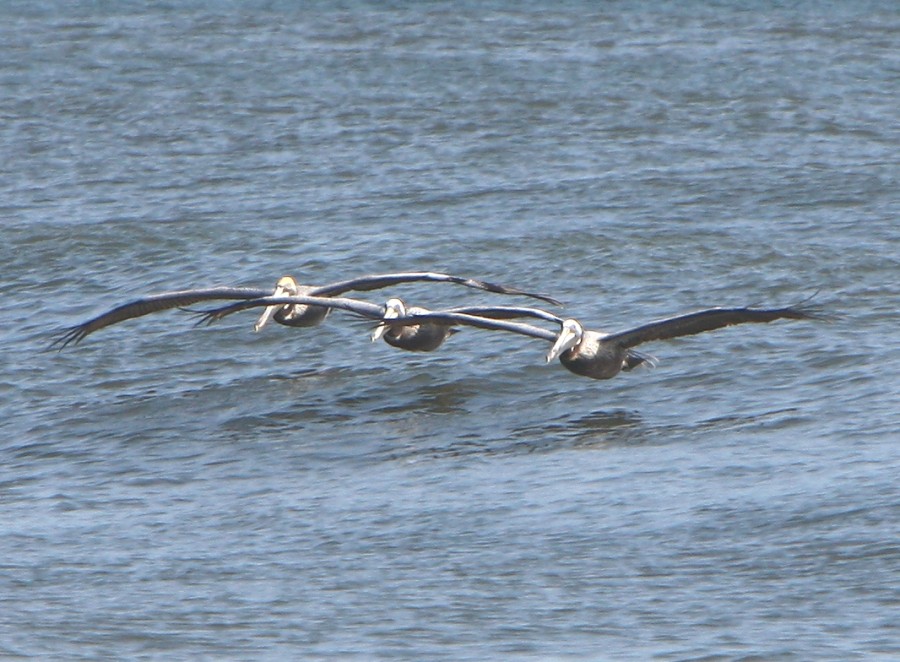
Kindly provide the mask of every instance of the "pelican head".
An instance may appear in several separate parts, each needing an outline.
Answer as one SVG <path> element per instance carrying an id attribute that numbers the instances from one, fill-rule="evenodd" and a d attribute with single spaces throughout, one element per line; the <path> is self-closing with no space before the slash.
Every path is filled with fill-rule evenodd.
<path id="1" fill-rule="evenodd" d="M 405 304 L 401 299 L 395 298 L 390 298 L 385 304 L 385 310 L 383 315 L 383 319 L 394 319 L 399 317 L 403 317 L 407 315 L 407 310 Z M 389 327 L 380 323 L 372 333 L 371 338 L 373 342 L 383 337 Z"/>
<path id="2" fill-rule="evenodd" d="M 299 294 L 299 288 L 298 284 L 292 276 L 284 276 L 278 280 L 272 295 L 276 297 L 281 296 L 295 296 Z M 261 315 L 254 326 L 254 330 L 258 332 L 262 330 L 272 316 L 280 306 L 268 306 Z"/>
<path id="3" fill-rule="evenodd" d="M 546 356 L 547 364 L 560 356 L 563 352 L 578 346 L 582 341 L 584 334 L 584 327 L 577 320 L 571 319 L 567 319 L 563 321 L 559 335 L 555 343 Z"/>

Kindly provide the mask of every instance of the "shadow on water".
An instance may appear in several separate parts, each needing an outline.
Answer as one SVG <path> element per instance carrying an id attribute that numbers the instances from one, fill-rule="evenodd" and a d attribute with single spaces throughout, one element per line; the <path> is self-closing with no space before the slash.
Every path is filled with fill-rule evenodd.
<path id="1" fill-rule="evenodd" d="M 585 415 L 573 416 L 561 421 L 526 425 L 516 429 L 516 435 L 519 439 L 514 446 L 526 452 L 536 452 L 568 448 L 605 446 L 612 444 L 626 444 L 643 443 L 646 426 L 639 413 L 623 409 L 593 411 Z"/>
<path id="2" fill-rule="evenodd" d="M 403 462 L 466 457 L 490 457 L 554 452 L 569 449 L 596 449 L 614 445 L 638 444 L 644 442 L 643 421 L 638 414 L 624 410 L 613 410 L 596 412 L 564 421 L 547 424 L 533 423 L 518 426 L 499 433 L 492 424 L 491 433 L 485 433 L 483 427 L 465 427 L 455 430 L 451 437 L 443 436 L 414 438 L 403 444 L 380 448 L 372 459 Z M 497 421 L 497 427 L 504 427 Z"/>
<path id="3" fill-rule="evenodd" d="M 800 409 L 792 407 L 768 411 L 744 414 L 732 414 L 704 419 L 691 427 L 698 432 L 707 430 L 722 433 L 751 426 L 756 428 L 783 429 L 801 421 L 808 422 L 807 417 L 802 414 Z M 675 428 L 683 429 L 683 426 L 671 426 Z"/>
<path id="4" fill-rule="evenodd" d="M 488 457 L 574 450 L 696 442 L 701 435 L 722 435 L 750 426 L 780 429 L 808 420 L 795 409 L 747 412 L 702 419 L 702 410 L 635 400 L 627 385 L 602 385 L 607 408 L 590 410 L 598 395 L 563 374 L 553 375 L 543 366 L 507 366 L 490 358 L 463 363 L 456 357 L 402 355 L 403 362 L 362 365 L 351 357 L 341 357 L 345 365 L 305 367 L 233 362 L 225 369 L 217 362 L 194 362 L 190 377 L 181 378 L 178 384 L 155 384 L 143 374 L 123 387 L 112 374 L 104 401 L 87 403 L 82 395 L 65 400 L 69 428 L 83 437 L 114 436 L 125 440 L 166 441 L 173 437 L 222 441 L 287 443 L 308 453 L 326 452 L 330 458 L 364 462 L 419 461 L 459 457 Z M 111 434 L 111 421 L 118 422 Z"/>
<path id="5" fill-rule="evenodd" d="M 469 411 L 469 402 L 481 392 L 484 387 L 469 380 L 462 380 L 454 382 L 436 382 L 426 375 L 415 375 L 403 380 L 397 384 L 390 398 L 376 403 L 373 409 L 377 414 L 390 416 L 401 415 L 466 415 Z"/>
<path id="6" fill-rule="evenodd" d="M 406 462 L 464 457 L 489 457 L 551 453 L 574 450 L 597 451 L 646 445 L 657 446 L 698 443 L 702 438 L 719 437 L 750 429 L 782 430 L 806 419 L 794 407 L 776 410 L 673 423 L 655 423 L 636 411 L 625 409 L 600 410 L 549 422 L 530 422 L 487 434 L 481 427 L 458 428 L 449 436 L 426 437 L 420 434 L 408 438 L 405 443 L 384 444 L 369 456 L 369 460 Z M 496 428 L 503 428 L 502 422 L 497 421 Z"/>
<path id="7" fill-rule="evenodd" d="M 269 430 L 300 425 L 315 425 L 331 422 L 346 422 L 348 427 L 332 428 L 331 433 L 335 439 L 352 432 L 352 428 L 377 426 L 381 423 L 435 417 L 452 417 L 463 419 L 469 412 L 469 403 L 483 388 L 472 380 L 436 381 L 432 375 L 415 371 L 398 371 L 384 366 L 362 367 L 354 366 L 295 371 L 291 373 L 246 378 L 217 387 L 202 394 L 206 398 L 213 397 L 212 391 L 222 391 L 214 396 L 229 402 L 242 401 L 241 412 L 224 422 L 222 429 L 252 433 L 258 425 Z"/>

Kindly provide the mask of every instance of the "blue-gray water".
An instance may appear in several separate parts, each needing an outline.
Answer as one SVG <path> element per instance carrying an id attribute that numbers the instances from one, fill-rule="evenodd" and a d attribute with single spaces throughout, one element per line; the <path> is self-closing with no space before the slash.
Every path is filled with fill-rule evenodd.
<path id="1" fill-rule="evenodd" d="M 77 12 L 61 2 L 5 3 L 0 11 L 0 352 L 0 658 L 76 659 L 868 659 L 900 656 L 900 352 L 896 336 L 900 298 L 900 8 L 887 0 L 861 3 L 625 3 L 317 4 L 296 10 L 291 3 L 95 3 Z M 286 272 L 317 284 L 374 271 L 439 269 L 550 292 L 592 328 L 616 329 L 704 306 L 793 303 L 813 295 L 837 320 L 751 325 L 645 347 L 660 365 L 598 383 L 543 364 L 544 342 L 466 329 L 434 354 L 413 355 L 368 342 L 366 326 L 337 313 L 318 329 L 252 328 L 252 313 L 201 330 L 177 310 L 112 327 L 61 353 L 43 352 L 52 331 L 145 293 L 220 284 L 269 287 Z M 427 306 L 505 300 L 444 284 L 390 290 Z"/>

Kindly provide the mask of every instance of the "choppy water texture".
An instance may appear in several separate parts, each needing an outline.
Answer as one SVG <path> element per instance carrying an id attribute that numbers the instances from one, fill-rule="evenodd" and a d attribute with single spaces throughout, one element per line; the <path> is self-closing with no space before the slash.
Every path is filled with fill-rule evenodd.
<path id="1" fill-rule="evenodd" d="M 0 421 L 0 656 L 53 658 L 260 659 L 867 659 L 900 655 L 900 530 L 898 360 L 900 12 L 896 3 L 643 3 L 402 4 L 184 3 L 90 3 L 90 11 L 41 2 L 4 4 L 0 26 L 0 146 L 2 417 Z M 544 364 L 542 342 L 466 329 L 434 355 L 410 355 L 367 341 L 365 325 L 337 314 L 319 329 L 251 331 L 252 314 L 199 330 L 177 310 L 110 328 L 59 354 L 43 351 L 53 330 L 145 293 L 216 284 L 270 286 L 285 272 L 314 283 L 397 269 L 445 270 L 550 292 L 591 327 L 615 329 L 703 306 L 793 303 L 810 296 L 840 318 L 830 323 L 778 322 L 647 346 L 660 366 L 597 383 Z M 455 287 L 433 284 L 392 290 L 422 306 L 497 300 Z"/>

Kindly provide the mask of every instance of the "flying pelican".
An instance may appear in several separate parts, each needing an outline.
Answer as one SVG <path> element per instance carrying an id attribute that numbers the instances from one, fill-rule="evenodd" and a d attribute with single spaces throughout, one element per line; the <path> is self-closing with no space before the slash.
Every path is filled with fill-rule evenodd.
<path id="1" fill-rule="evenodd" d="M 402 299 L 392 297 L 383 306 L 353 299 L 337 297 L 281 296 L 273 295 L 254 300 L 241 301 L 222 307 L 203 312 L 196 325 L 209 324 L 233 313 L 253 307 L 264 307 L 268 310 L 273 308 L 299 306 L 316 308 L 327 305 L 329 309 L 341 309 L 369 319 L 381 321 L 429 314 L 433 311 L 418 307 L 408 307 Z M 372 342 L 382 338 L 390 345 L 404 350 L 426 352 L 436 350 L 456 330 L 451 323 L 436 319 L 398 326 L 379 324 L 371 335 Z M 536 308 L 503 306 L 471 306 L 450 309 L 442 312 L 499 319 L 530 317 L 562 324 L 563 320 L 554 314 Z"/>
<path id="2" fill-rule="evenodd" d="M 458 330 L 453 325 L 434 320 L 420 323 L 398 326 L 379 324 L 370 336 L 373 342 L 383 337 L 387 344 L 410 351 L 434 351 L 450 336 Z M 495 319 L 510 319 L 520 317 L 531 317 L 561 323 L 562 319 L 539 308 L 505 307 L 475 307 L 455 308 L 442 312 L 470 315 Z M 433 311 L 419 307 L 407 307 L 403 299 L 391 298 L 386 303 L 382 319 L 387 320 L 412 316 L 427 315 Z"/>
<path id="3" fill-rule="evenodd" d="M 72 343 L 78 343 L 91 333 L 113 324 L 159 311 L 188 306 L 202 301 L 217 300 L 254 300 L 273 295 L 271 291 L 254 288 L 217 287 L 213 288 L 184 290 L 150 295 L 118 306 L 81 324 L 63 330 L 49 348 L 62 349 Z M 444 282 L 457 284 L 501 294 L 527 296 L 561 306 L 559 301 L 551 297 L 489 282 L 440 273 L 428 272 L 407 272 L 364 276 L 320 286 L 303 286 L 290 276 L 281 277 L 276 285 L 274 295 L 304 295 L 312 297 L 335 297 L 348 291 L 370 291 L 408 282 Z M 264 327 L 271 316 L 275 321 L 288 326 L 314 326 L 322 322 L 328 314 L 331 307 L 293 303 L 280 306 L 267 307 L 255 325 L 257 331 Z"/>
<path id="4" fill-rule="evenodd" d="M 400 326 L 388 326 L 380 323 L 371 334 L 371 340 L 374 342 L 383 337 L 386 343 L 392 346 L 413 351 L 432 351 L 436 349 L 451 335 L 457 330 L 453 326 L 434 322 L 423 322 L 425 323 Z M 432 312 L 420 307 L 407 307 L 403 300 L 396 298 L 391 298 L 386 302 L 383 319 L 391 319 L 424 314 Z"/>
<path id="5" fill-rule="evenodd" d="M 622 371 L 627 371 L 645 362 L 652 364 L 656 361 L 651 357 L 637 352 L 633 348 L 643 343 L 696 334 L 742 323 L 766 323 L 779 319 L 826 319 L 816 308 L 802 305 L 780 308 L 712 308 L 656 321 L 624 331 L 608 334 L 597 331 L 586 330 L 580 322 L 574 319 L 560 320 L 560 330 L 556 332 L 527 324 L 449 311 L 427 313 L 383 320 L 382 324 L 390 326 L 414 325 L 431 322 L 472 326 L 483 329 L 507 331 L 552 342 L 552 346 L 546 357 L 547 364 L 557 358 L 562 365 L 575 374 L 595 379 L 610 379 Z"/>

